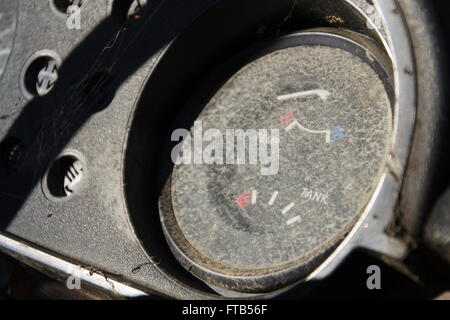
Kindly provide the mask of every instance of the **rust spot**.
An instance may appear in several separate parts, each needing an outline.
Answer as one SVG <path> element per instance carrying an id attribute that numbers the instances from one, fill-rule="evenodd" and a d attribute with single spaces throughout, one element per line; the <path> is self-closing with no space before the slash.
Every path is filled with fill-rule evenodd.
<path id="1" fill-rule="evenodd" d="M 326 21 L 331 24 L 345 24 L 345 20 L 342 18 L 337 16 L 331 15 L 326 17 L 325 16 L 325 21 Z"/>

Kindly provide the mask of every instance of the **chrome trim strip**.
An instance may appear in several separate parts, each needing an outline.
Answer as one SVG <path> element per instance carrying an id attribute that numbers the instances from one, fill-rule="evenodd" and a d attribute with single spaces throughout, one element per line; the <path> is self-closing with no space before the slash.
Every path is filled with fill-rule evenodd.
<path id="1" fill-rule="evenodd" d="M 4 234 L 0 233 L 0 251 L 19 260 L 19 261 L 39 270 L 36 266 L 43 266 L 50 267 L 52 273 L 56 273 L 59 278 L 68 278 L 72 276 L 76 277 L 81 280 L 81 283 L 85 282 L 97 288 L 109 291 L 121 297 L 132 298 L 142 297 L 149 294 L 136 288 L 109 278 L 97 270 L 90 270 L 84 267 L 72 263 L 32 247 L 21 241 L 15 240 Z"/>

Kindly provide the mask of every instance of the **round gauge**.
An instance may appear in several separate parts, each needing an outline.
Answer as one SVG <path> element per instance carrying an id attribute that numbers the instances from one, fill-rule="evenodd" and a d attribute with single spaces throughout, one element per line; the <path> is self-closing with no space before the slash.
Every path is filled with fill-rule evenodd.
<path id="1" fill-rule="evenodd" d="M 0 80 L 7 65 L 8 60 L 12 47 L 15 33 L 16 25 L 16 1 L 2 1 L 0 4 Z"/>
<path id="2" fill-rule="evenodd" d="M 175 255 L 182 265 L 199 278 L 211 285 L 242 292 L 268 292 L 304 278 L 324 261 L 346 236 L 356 223 L 373 195 L 381 177 L 389 152 L 392 131 L 391 88 L 388 74 L 376 54 L 358 42 L 336 34 L 312 31 L 291 35 L 258 47 L 257 54 L 214 93 L 181 145 L 179 157 L 160 199 L 161 218 L 166 237 Z"/>

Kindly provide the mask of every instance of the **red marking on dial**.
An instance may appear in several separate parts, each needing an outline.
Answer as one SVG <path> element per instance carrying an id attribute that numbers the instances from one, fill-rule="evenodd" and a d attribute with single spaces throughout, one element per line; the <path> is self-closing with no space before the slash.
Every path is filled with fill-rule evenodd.
<path id="1" fill-rule="evenodd" d="M 284 129 L 288 127 L 295 119 L 296 117 L 294 113 L 292 112 L 289 113 L 281 117 L 280 120 L 281 127 Z"/>
<path id="2" fill-rule="evenodd" d="M 236 202 L 239 207 L 239 208 L 243 209 L 251 205 L 252 196 L 252 192 L 250 192 L 242 194 L 238 196 L 237 195 Z"/>

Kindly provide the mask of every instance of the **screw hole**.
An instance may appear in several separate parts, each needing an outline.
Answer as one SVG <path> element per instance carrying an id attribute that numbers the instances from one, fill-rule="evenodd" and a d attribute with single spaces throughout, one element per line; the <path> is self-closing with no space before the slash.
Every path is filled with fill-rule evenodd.
<path id="1" fill-rule="evenodd" d="M 51 0 L 54 8 L 60 13 L 65 14 L 67 14 L 68 8 L 68 7 L 72 5 L 76 5 L 79 7 L 81 7 L 83 5 L 84 1 L 82 0 Z"/>
<path id="2" fill-rule="evenodd" d="M 115 22 L 121 25 L 130 18 L 135 20 L 139 20 L 143 13 L 144 9 L 147 4 L 147 0 L 115 0 L 112 6 L 112 17 Z"/>
<path id="3" fill-rule="evenodd" d="M 50 195 L 56 198 L 65 198 L 70 196 L 77 191 L 79 187 L 83 177 L 83 173 L 84 169 L 80 161 L 74 156 L 67 155 L 60 158 L 53 164 L 48 173 L 47 178 L 47 187 Z"/>
<path id="4" fill-rule="evenodd" d="M 24 153 L 24 144 L 18 138 L 14 137 L 6 137 L 0 144 L 0 155 L 2 166 L 2 171 L 6 171 L 8 173 L 14 173 L 18 171 L 22 162 L 23 157 Z"/>
<path id="5" fill-rule="evenodd" d="M 47 95 L 53 88 L 58 78 L 58 69 L 61 63 L 61 61 L 58 55 L 52 51 L 44 50 L 33 55 L 27 62 L 24 67 L 21 77 L 21 88 L 24 95 L 27 99 L 31 99 L 34 97 Z"/>

